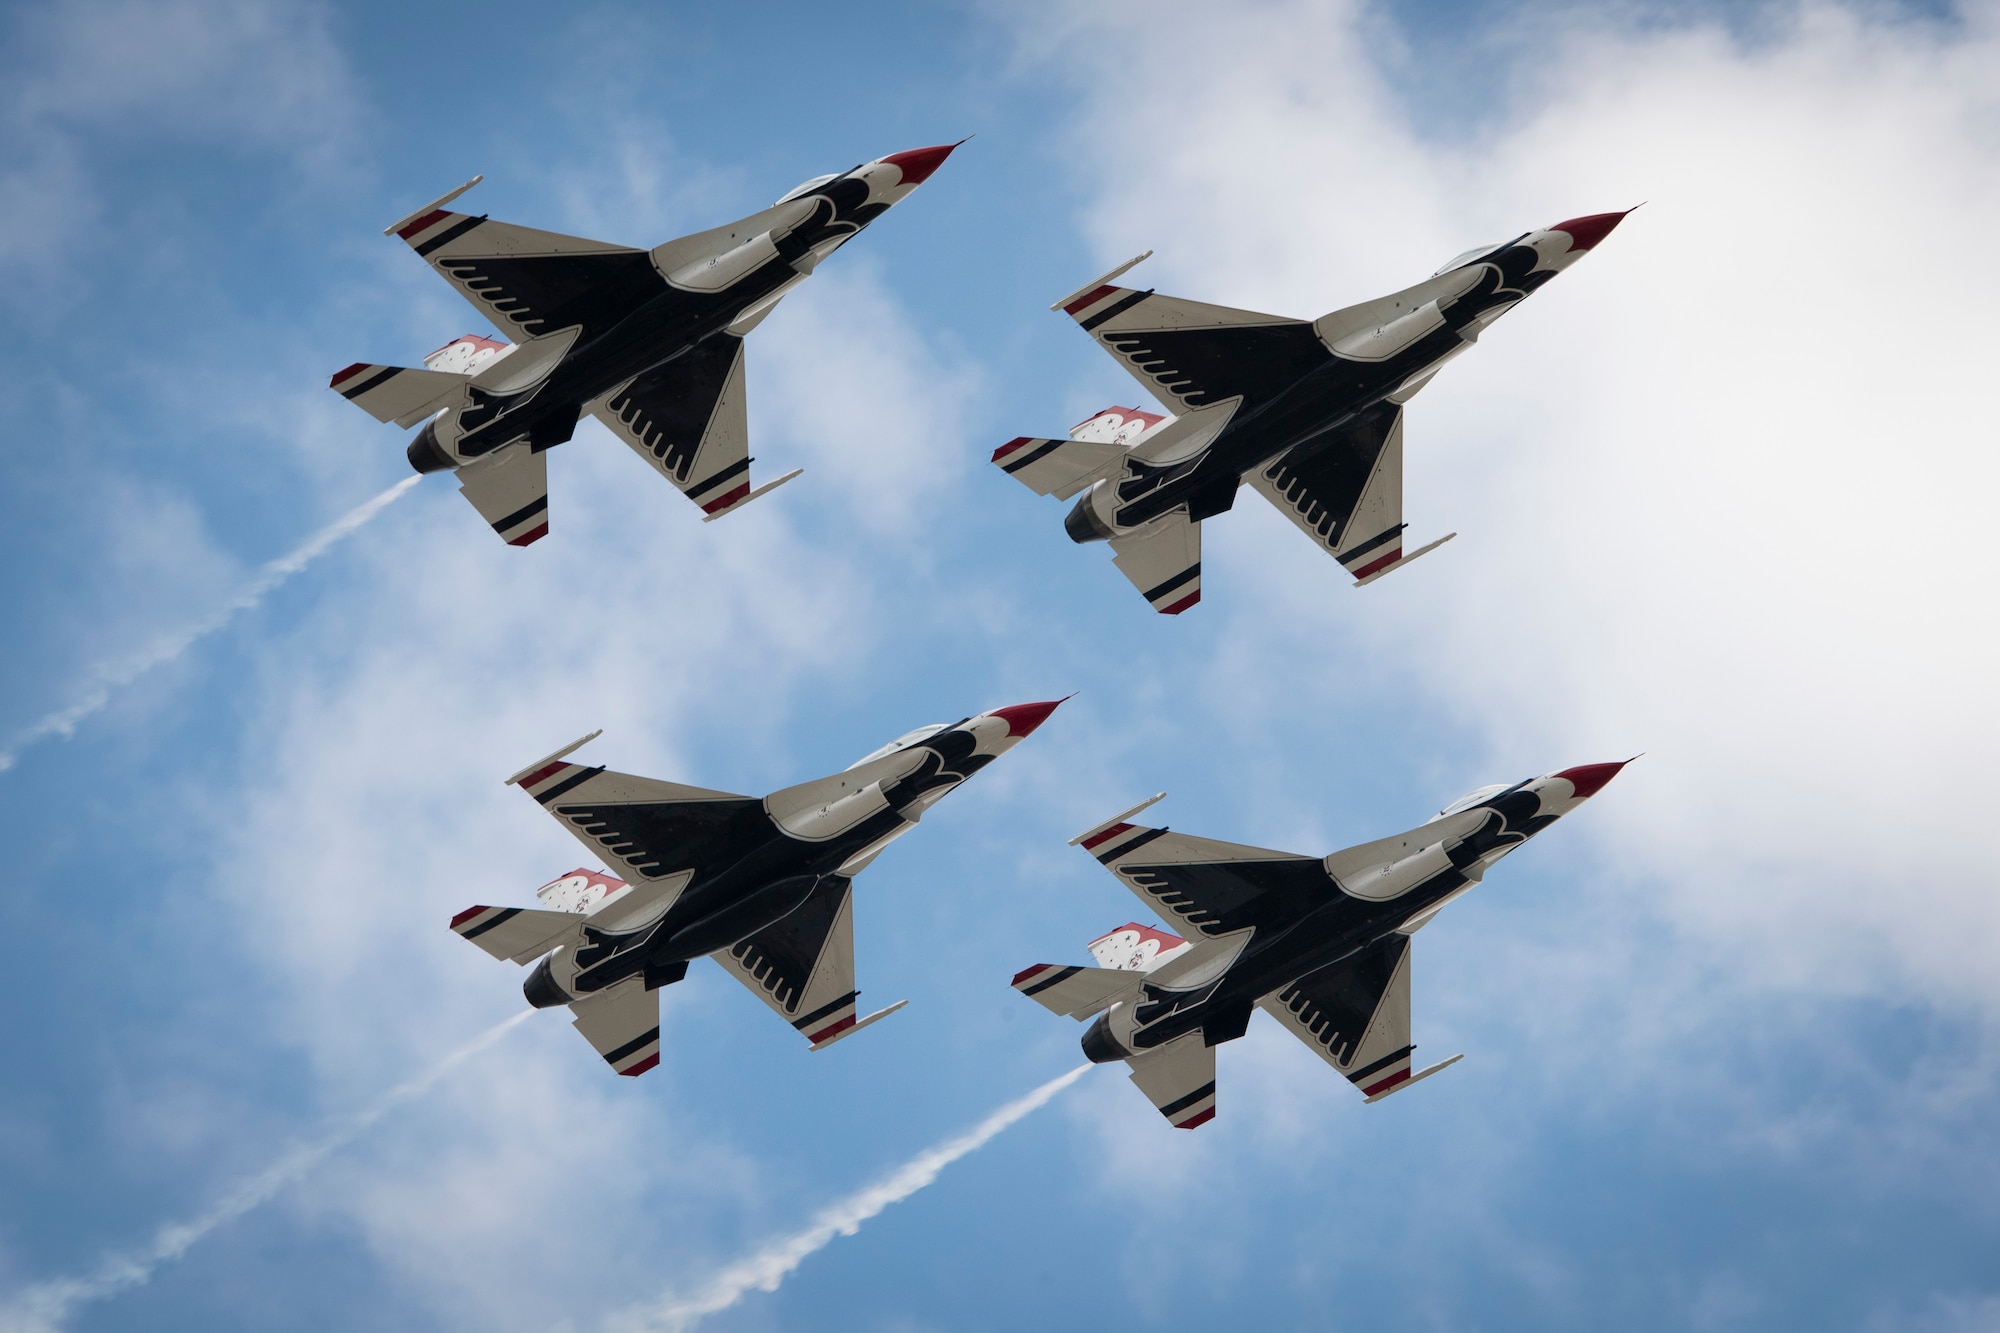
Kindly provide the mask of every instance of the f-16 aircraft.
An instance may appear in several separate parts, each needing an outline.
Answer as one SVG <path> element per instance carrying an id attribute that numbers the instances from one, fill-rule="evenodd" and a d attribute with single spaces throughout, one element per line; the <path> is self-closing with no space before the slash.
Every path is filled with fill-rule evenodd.
<path id="1" fill-rule="evenodd" d="M 714 520 L 798 475 L 797 470 L 753 490 L 746 424 L 742 341 L 817 264 L 929 178 L 957 144 L 905 151 L 799 184 L 773 206 L 737 221 L 645 250 L 531 229 L 446 210 L 446 205 L 484 178 L 477 177 L 386 229 L 401 238 L 512 342 L 468 334 L 430 354 L 421 369 L 358 362 L 332 376 L 331 387 L 383 422 L 408 427 L 429 418 L 407 449 L 417 473 L 456 470 L 462 493 L 508 544 L 525 547 L 548 532 L 545 449 L 569 441 L 582 415 L 591 413 Z"/>
<path id="2" fill-rule="evenodd" d="M 1177 416 L 1113 406 L 1071 430 L 1069 439 L 1019 437 L 996 449 L 992 461 L 1038 494 L 1077 499 L 1064 524 L 1074 542 L 1109 541 L 1117 567 L 1159 612 L 1178 615 L 1201 600 L 1201 522 L 1233 508 L 1239 485 L 1247 481 L 1364 585 L 1438 547 L 1454 533 L 1405 554 L 1402 494 L 1404 405 L 1492 322 L 1601 242 L 1627 213 L 1584 216 L 1464 253 L 1415 286 L 1307 321 L 1206 304 L 1111 284 L 1152 252 L 1146 252 L 1056 303 Z"/>
<path id="3" fill-rule="evenodd" d="M 1191 1130 L 1214 1117 L 1216 1105 L 1216 1046 L 1244 1035 L 1254 1008 L 1263 1008 L 1375 1102 L 1428 1077 L 1460 1059 L 1459 1055 L 1412 1073 L 1410 938 L 1449 902 L 1474 886 L 1495 862 L 1594 795 L 1622 769 L 1624 762 L 1579 766 L 1507 786 L 1488 786 L 1467 794 L 1417 829 L 1317 858 L 1194 837 L 1126 822 L 1164 794 L 1072 839 L 1089 851 L 1150 907 L 1177 923 L 1188 937 L 1132 923 L 1090 944 L 1099 967 L 1033 965 L 1014 976 L 1012 986 L 1053 1012 L 1095 1021 L 1082 1037 L 1082 1050 L 1091 1062 L 1127 1061 L 1132 1080 L 1174 1126 Z"/>
<path id="4" fill-rule="evenodd" d="M 619 1074 L 637 1076 L 659 1063 L 659 988 L 684 979 L 691 960 L 710 955 L 819 1050 L 898 1010 L 903 1001 L 857 1020 L 850 882 L 932 805 L 1037 728 L 1058 705 L 1057 701 L 1020 704 L 906 733 L 837 774 L 780 790 L 760 799 L 587 767 L 567 760 L 593 733 L 506 779 L 528 793 L 618 874 L 579 869 L 539 890 L 543 909 L 472 906 L 451 919 L 452 929 L 496 958 L 536 965 L 522 988 L 532 1007 L 571 1006 L 575 1027 Z"/>

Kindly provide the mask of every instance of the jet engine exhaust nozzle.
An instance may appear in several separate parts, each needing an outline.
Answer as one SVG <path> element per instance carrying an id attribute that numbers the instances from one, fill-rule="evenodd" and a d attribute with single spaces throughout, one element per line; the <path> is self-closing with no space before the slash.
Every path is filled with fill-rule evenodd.
<path id="1" fill-rule="evenodd" d="M 1112 1063 L 1129 1058 L 1133 1054 L 1110 1036 L 1109 1029 L 1110 1014 L 1108 1012 L 1099 1016 L 1082 1036 L 1080 1045 L 1083 1053 L 1092 1064 Z"/>
<path id="2" fill-rule="evenodd" d="M 1108 539 L 1114 534 L 1096 510 L 1093 491 L 1087 491 L 1078 500 L 1064 521 L 1065 531 L 1072 541 L 1081 544 Z"/>
<path id="3" fill-rule="evenodd" d="M 436 433 L 436 421 L 427 422 L 412 440 L 408 447 L 406 456 L 414 471 L 421 474 L 453 470 L 457 465 L 438 441 Z"/>
<path id="4" fill-rule="evenodd" d="M 541 960 L 523 984 L 524 997 L 533 1008 L 540 1009 L 559 1007 L 570 1003 L 573 999 L 553 980 L 551 964 L 554 954 Z"/>

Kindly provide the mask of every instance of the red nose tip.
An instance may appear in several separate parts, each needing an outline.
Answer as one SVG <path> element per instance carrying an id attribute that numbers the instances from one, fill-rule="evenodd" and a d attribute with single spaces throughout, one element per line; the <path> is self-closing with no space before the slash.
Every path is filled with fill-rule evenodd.
<path id="1" fill-rule="evenodd" d="M 1631 210 L 1618 212 L 1597 214 L 1575 218 L 1555 224 L 1548 230 L 1563 232 L 1571 237 L 1571 249 L 1575 251 L 1590 251 L 1617 227 Z"/>
<path id="2" fill-rule="evenodd" d="M 1593 796 L 1618 774 L 1629 761 L 1585 765 L 1567 769 L 1552 775 L 1569 781 L 1574 789 L 1574 798 L 1580 800 Z"/>
<path id="3" fill-rule="evenodd" d="M 1024 738 L 1038 728 L 1064 700 L 1046 702 L 1025 703 L 992 710 L 990 715 L 1003 719 L 1007 724 L 1011 735 Z"/>
<path id="4" fill-rule="evenodd" d="M 898 166 L 901 172 L 903 184 L 912 186 L 919 185 L 926 181 L 954 150 L 959 144 L 949 144 L 908 150 L 886 156 L 881 161 Z"/>

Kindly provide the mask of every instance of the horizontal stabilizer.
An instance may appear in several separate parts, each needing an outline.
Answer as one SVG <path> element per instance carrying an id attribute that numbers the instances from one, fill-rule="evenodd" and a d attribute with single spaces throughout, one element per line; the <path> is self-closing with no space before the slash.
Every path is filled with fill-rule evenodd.
<path id="1" fill-rule="evenodd" d="M 1216 1106 L 1216 1071 L 1215 1048 L 1206 1044 L 1202 1031 L 1195 1031 L 1130 1059 L 1131 1079 L 1176 1129 L 1193 1129 L 1213 1118 Z"/>
<path id="2" fill-rule="evenodd" d="M 1017 973 L 1011 982 L 1015 989 L 1052 1012 L 1080 1020 L 1095 1014 L 1123 996 L 1138 991 L 1143 973 L 1124 969 L 1036 964 Z"/>
<path id="3" fill-rule="evenodd" d="M 1036 493 L 1062 499 L 1070 499 L 1092 481 L 1108 473 L 1128 451 L 1125 445 L 1109 442 L 1019 437 L 1001 446 L 991 457 L 993 462 Z"/>
<path id="4" fill-rule="evenodd" d="M 535 451 L 529 443 L 517 442 L 471 462 L 457 471 L 461 492 L 508 545 L 525 546 L 548 534 L 547 453 Z"/>
<path id="5" fill-rule="evenodd" d="M 382 422 L 408 427 L 446 406 L 448 399 L 466 385 L 468 376 L 447 372 L 362 363 L 356 363 L 333 375 L 328 386 Z"/>
<path id="6" fill-rule="evenodd" d="M 1200 601 L 1200 524 L 1190 521 L 1186 508 L 1178 509 L 1132 535 L 1114 537 L 1109 541 L 1117 567 L 1159 613 L 1176 616 Z"/>
<path id="7" fill-rule="evenodd" d="M 647 989 L 641 977 L 634 977 L 572 1004 L 573 1024 L 619 1075 L 636 1077 L 659 1064 L 659 991 Z"/>
<path id="8" fill-rule="evenodd" d="M 479 905 L 463 910 L 451 920 L 452 929 L 495 958 L 524 964 L 545 954 L 577 932 L 582 918 L 574 913 L 536 909 L 507 908 Z"/>

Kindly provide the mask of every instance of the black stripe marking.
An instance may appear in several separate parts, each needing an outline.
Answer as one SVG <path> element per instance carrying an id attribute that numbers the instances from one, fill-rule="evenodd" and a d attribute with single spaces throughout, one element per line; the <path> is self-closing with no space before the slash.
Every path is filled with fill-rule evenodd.
<path id="1" fill-rule="evenodd" d="M 413 248 L 418 256 L 427 256 L 477 227 L 487 220 L 487 214 L 474 217 L 468 217 L 436 236 Z"/>
<path id="2" fill-rule="evenodd" d="M 684 493 L 690 500 L 694 500 L 725 482 L 748 472 L 750 465 L 754 460 L 748 457 L 719 471 L 703 481 L 687 488 Z"/>
<path id="3" fill-rule="evenodd" d="M 1098 856 L 1100 862 L 1108 865 L 1113 860 L 1123 856 L 1143 846 L 1168 832 L 1165 827 L 1147 830 L 1136 837 Z"/>
<path id="4" fill-rule="evenodd" d="M 1163 1115 L 1170 1117 L 1189 1108 L 1204 1099 L 1214 1096 L 1217 1084 L 1212 1080 L 1192 1092 L 1169 1103 L 1163 1104 L 1159 1108 Z"/>
<path id="5" fill-rule="evenodd" d="M 400 367 L 390 367 L 371 377 L 349 390 L 341 391 L 343 396 L 351 401 L 379 386 L 402 372 Z"/>
<path id="6" fill-rule="evenodd" d="M 614 1065 L 619 1061 L 639 1051 L 648 1045 L 658 1041 L 660 1030 L 657 1024 L 644 1034 L 605 1053 L 604 1058 Z"/>
<path id="7" fill-rule="evenodd" d="M 485 921 L 468 929 L 460 931 L 462 937 L 470 940 L 502 924 L 520 914 L 522 909 L 508 907 Z"/>
<path id="8" fill-rule="evenodd" d="M 1344 562 L 1372 551 L 1387 544 L 1401 534 L 1408 527 L 1408 523 L 1400 523 L 1374 537 L 1337 555 L 1337 559 Z"/>
<path id="9" fill-rule="evenodd" d="M 1149 601 L 1156 601 L 1198 577 L 1200 573 L 1200 562 L 1198 561 L 1185 570 L 1142 594 Z"/>
<path id="10" fill-rule="evenodd" d="M 1153 288 L 1140 292 L 1134 292 L 1103 311 L 1085 320 L 1079 321 L 1080 327 L 1086 331 L 1091 331 L 1141 302 L 1155 293 Z"/>
<path id="11" fill-rule="evenodd" d="M 537 800 L 546 806 L 551 801 L 593 777 L 605 771 L 604 766 L 598 766 L 584 769 L 536 796 Z"/>
<path id="12" fill-rule="evenodd" d="M 809 1027 L 843 1007 L 851 1004 L 858 998 L 858 991 L 850 991 L 845 995 L 800 1018 L 793 1021 L 793 1027 L 800 1029 Z"/>
<path id="13" fill-rule="evenodd" d="M 1070 441 L 1049 439 L 1044 441 L 1041 447 L 1033 450 L 1018 460 L 1002 464 L 1003 471 L 1012 474 L 1045 457 Z"/>
<path id="14" fill-rule="evenodd" d="M 1348 1073 L 1349 1080 L 1359 1083 L 1397 1061 L 1407 1057 L 1414 1051 L 1414 1045 L 1408 1045 L 1364 1067 Z"/>
<path id="15" fill-rule="evenodd" d="M 516 512 L 493 522 L 492 526 L 496 532 L 502 532 L 519 525 L 531 518 L 546 511 L 548 506 L 547 496 L 543 495 Z"/>
<path id="16" fill-rule="evenodd" d="M 1027 996 L 1033 996 L 1062 982 L 1079 973 L 1082 969 L 1077 966 L 1068 966 L 1058 970 L 1054 975 L 1023 988 L 1021 993 Z"/>

